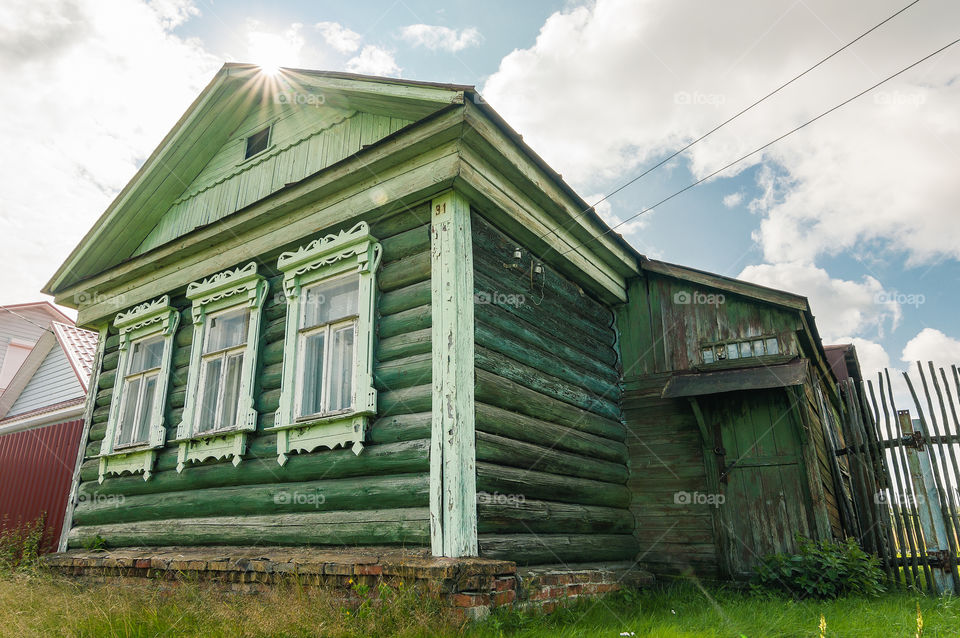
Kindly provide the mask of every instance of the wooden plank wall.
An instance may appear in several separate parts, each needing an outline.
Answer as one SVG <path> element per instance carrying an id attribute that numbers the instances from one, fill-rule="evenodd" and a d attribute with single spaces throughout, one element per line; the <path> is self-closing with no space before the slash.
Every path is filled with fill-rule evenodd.
<path id="1" fill-rule="evenodd" d="M 133 254 L 142 254 L 196 228 L 215 221 L 345 158 L 410 124 L 409 120 L 359 112 L 344 111 L 328 108 L 286 104 L 276 110 L 265 108 L 253 114 L 239 127 L 238 136 L 229 140 L 171 207 Z M 271 148 L 255 159 L 243 162 L 246 141 L 244 136 L 254 133 L 272 122 L 273 126 Z"/>
<path id="2" fill-rule="evenodd" d="M 714 529 L 713 508 L 707 505 L 693 505 L 683 502 L 683 494 L 709 493 L 700 434 L 694 413 L 686 399 L 661 399 L 660 395 L 669 375 L 652 375 L 628 385 L 624 395 L 624 408 L 631 473 L 628 485 L 632 495 L 630 508 L 636 519 L 635 535 L 639 544 L 638 563 L 654 573 L 679 574 L 691 571 L 701 577 L 714 578 L 721 574 Z"/>
<path id="3" fill-rule="evenodd" d="M 472 219 L 476 301 L 476 395 L 478 538 L 481 556 L 533 564 L 632 559 L 636 551 L 630 502 L 624 427 L 620 421 L 620 396 L 616 334 L 611 310 L 585 295 L 578 287 L 545 267 L 543 288 L 529 267 L 537 259 L 524 249 L 519 269 L 513 266 L 516 243 L 474 212 Z"/>
<path id="4" fill-rule="evenodd" d="M 270 289 L 262 325 L 256 406 L 260 415 L 258 431 L 250 437 L 248 452 L 238 467 L 222 460 L 191 465 L 177 474 L 177 446 L 170 443 L 159 453 L 154 476 L 145 482 L 140 475 L 107 478 L 98 485 L 96 458 L 105 431 L 118 357 L 116 334 L 108 338 L 86 457 L 81 469 L 80 499 L 69 541 L 71 547 L 80 546 L 99 535 L 109 546 L 194 544 L 389 544 L 424 545 L 429 543 L 429 468 L 431 380 L 429 209 L 426 204 L 371 225 L 373 234 L 384 245 L 384 260 L 378 275 L 379 340 L 374 375 L 379 396 L 378 417 L 368 433 L 365 450 L 357 457 L 348 448 L 293 455 L 283 467 L 277 463 L 275 435 L 261 432 L 272 424 L 279 397 L 286 306 L 275 264 L 280 251 L 262 256 L 260 271 L 269 277 Z M 192 330 L 188 303 L 181 289 L 170 296 L 182 312 L 174 356 L 174 367 L 166 408 L 168 439 L 173 438 L 183 407 Z M 283 249 L 290 250 L 310 240 L 312 236 Z"/>

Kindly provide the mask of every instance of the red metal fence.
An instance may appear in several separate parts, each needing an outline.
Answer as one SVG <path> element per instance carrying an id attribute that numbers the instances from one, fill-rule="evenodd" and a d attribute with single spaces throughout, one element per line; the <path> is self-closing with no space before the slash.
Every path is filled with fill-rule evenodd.
<path id="1" fill-rule="evenodd" d="M 76 420 L 0 436 L 0 528 L 9 528 L 35 521 L 42 515 L 46 516 L 43 551 L 56 551 L 74 468 L 76 463 L 83 420 Z"/>

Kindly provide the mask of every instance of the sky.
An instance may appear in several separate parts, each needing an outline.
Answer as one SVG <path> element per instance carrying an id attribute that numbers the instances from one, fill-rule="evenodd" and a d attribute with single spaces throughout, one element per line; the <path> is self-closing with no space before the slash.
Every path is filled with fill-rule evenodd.
<path id="1" fill-rule="evenodd" d="M 586 200 L 592 204 L 912 1 L 835 2 L 827 0 L 704 3 L 691 0 L 597 0 L 593 2 L 281 2 L 186 0 L 6 0 L 0 7 L 0 134 L 0 250 L 6 257 L 0 288 L 0 304 L 38 300 L 40 289 L 224 61 L 343 71 L 476 85 L 485 98 Z M 960 37 L 960 5 L 953 0 L 923 0 L 767 101 L 596 207 L 640 253 L 806 295 L 825 343 L 854 342 L 866 372 L 932 359 L 941 364 L 960 363 L 960 178 L 960 43 L 665 203 L 658 202 Z"/>

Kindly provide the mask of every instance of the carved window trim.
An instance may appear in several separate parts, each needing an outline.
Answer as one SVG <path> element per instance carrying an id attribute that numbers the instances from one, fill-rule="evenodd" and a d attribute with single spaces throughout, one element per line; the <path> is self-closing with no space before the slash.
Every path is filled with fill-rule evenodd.
<path id="1" fill-rule="evenodd" d="M 374 330 L 376 299 L 376 273 L 382 257 L 382 247 L 372 235 L 367 222 L 359 222 L 350 229 L 323 236 L 294 251 L 283 253 L 278 260 L 278 268 L 283 274 L 283 288 L 287 303 L 281 395 L 273 426 L 266 430 L 277 432 L 278 463 L 283 466 L 291 452 L 309 453 L 321 447 L 333 448 L 350 445 L 355 454 L 360 454 L 370 420 L 376 415 L 377 397 L 373 379 Z M 298 390 L 302 380 L 298 378 L 299 336 L 302 291 L 311 286 L 353 272 L 359 275 L 358 307 L 352 383 L 352 408 L 349 412 L 310 419 L 298 419 L 296 414 Z"/>
<path id="2" fill-rule="evenodd" d="M 178 455 L 177 471 L 182 473 L 188 462 L 198 463 L 209 459 L 231 459 L 235 466 L 240 463 L 245 452 L 249 432 L 256 430 L 258 414 L 255 408 L 253 392 L 255 385 L 260 322 L 268 287 L 267 281 L 257 273 L 257 263 L 251 262 L 244 266 L 221 272 L 200 281 L 189 284 L 186 296 L 192 303 L 193 336 L 183 417 L 177 431 Z M 228 429 L 198 433 L 199 407 L 199 387 L 202 374 L 201 364 L 208 318 L 212 315 L 243 307 L 249 311 L 246 342 L 241 372 L 236 424 Z"/>
<path id="3" fill-rule="evenodd" d="M 151 477 L 157 450 L 163 447 L 166 441 L 166 428 L 164 422 L 164 411 L 172 362 L 174 339 L 180 316 L 176 308 L 172 307 L 167 294 L 157 299 L 139 305 L 116 315 L 114 325 L 119 331 L 119 355 L 106 430 L 99 454 L 99 482 L 103 483 L 105 476 L 142 473 L 145 481 Z M 133 344 L 158 335 L 163 335 L 163 350 L 152 409 L 150 415 L 147 442 L 138 445 L 117 449 L 116 444 L 126 379 Z"/>

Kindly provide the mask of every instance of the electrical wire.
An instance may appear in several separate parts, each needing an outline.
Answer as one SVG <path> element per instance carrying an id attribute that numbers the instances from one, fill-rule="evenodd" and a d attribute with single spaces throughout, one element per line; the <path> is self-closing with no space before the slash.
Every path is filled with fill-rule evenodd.
<path id="1" fill-rule="evenodd" d="M 914 1 L 900 9 L 816 63 L 765 95 L 673 153 L 604 196 L 589 207 L 554 229 L 550 229 L 537 237 L 541 239 L 551 233 L 556 234 L 558 230 L 565 229 L 572 223 L 604 201 L 631 185 L 692 147 L 725 126 L 762 103 L 780 91 L 808 74 L 877 29 L 898 16 L 919 2 L 919 0 Z"/>
<path id="2" fill-rule="evenodd" d="M 611 232 L 620 226 L 650 211 L 666 202 L 698 185 L 755 154 L 769 147 L 792 134 L 815 122 L 867 93 L 891 80 L 960 42 L 960 37 L 878 82 L 798 126 L 742 156 L 668 196 L 653 205 L 648 207 L 610 227 L 603 232 L 559 254 L 565 255 Z"/>

